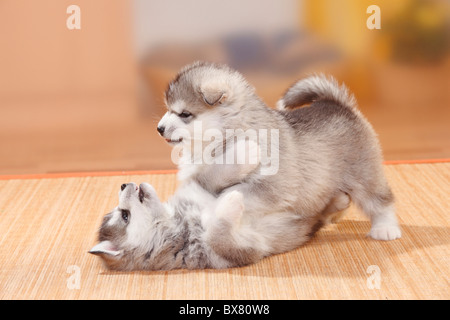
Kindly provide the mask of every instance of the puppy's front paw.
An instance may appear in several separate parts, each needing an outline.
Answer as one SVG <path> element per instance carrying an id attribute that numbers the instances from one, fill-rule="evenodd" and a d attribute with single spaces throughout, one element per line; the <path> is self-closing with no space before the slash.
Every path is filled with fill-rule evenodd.
<path id="1" fill-rule="evenodd" d="M 393 240 L 397 239 L 401 237 L 401 230 L 399 226 L 397 225 L 380 225 L 376 226 L 373 226 L 370 231 L 369 234 L 370 237 L 377 240 L 384 240 L 386 241 Z"/>
<path id="2" fill-rule="evenodd" d="M 229 222 L 234 226 L 239 225 L 244 209 L 243 196 L 241 192 L 235 190 L 229 193 L 224 195 L 217 207 L 216 212 L 217 217 L 225 220 Z"/>

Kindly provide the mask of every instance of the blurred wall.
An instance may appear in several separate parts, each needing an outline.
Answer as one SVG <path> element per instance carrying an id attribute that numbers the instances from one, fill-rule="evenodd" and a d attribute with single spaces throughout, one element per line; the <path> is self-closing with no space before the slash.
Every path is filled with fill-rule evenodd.
<path id="1" fill-rule="evenodd" d="M 125 1 L 96 0 L 92 1 L 41 0 L 37 1 L 16 0 L 12 1 L 0 1 L 0 28 L 1 32 L 0 43 L 0 71 L 0 95 L 15 95 L 52 94 L 101 91 L 122 90 L 130 90 L 133 75 L 131 71 L 132 55 L 131 47 L 132 35 L 130 25 L 129 4 Z M 69 16 L 65 10 L 71 3 L 81 6 L 81 30 L 69 30 L 66 26 L 66 20 Z"/>
<path id="2" fill-rule="evenodd" d="M 230 0 L 226 1 L 208 0 L 171 0 L 161 1 L 133 0 L 133 10 L 137 55 L 141 55 L 159 45 L 176 42 L 181 43 L 196 43 L 208 40 L 212 40 L 236 33 L 257 33 L 270 34 L 282 30 L 289 30 L 298 28 L 299 24 L 298 8 L 301 2 L 297 0 L 285 0 L 281 1 L 265 0 Z"/>
<path id="3" fill-rule="evenodd" d="M 95 105 L 108 104 L 107 100 L 114 100 L 113 96 L 130 95 L 135 86 L 135 64 L 133 48 L 130 6 L 128 1 L 88 0 L 69 1 L 65 0 L 42 0 L 38 1 L 18 0 L 10 1 L 0 1 L 0 110 L 4 115 L 0 120 L 1 124 L 6 127 L 18 117 L 17 123 L 24 123 L 27 128 L 35 126 L 59 126 L 84 125 L 90 122 L 82 111 L 89 108 L 95 113 Z M 78 4 L 81 9 L 81 30 L 69 30 L 66 25 L 66 20 L 70 15 L 65 12 L 70 4 Z M 105 121 L 109 115 L 103 111 Z"/>

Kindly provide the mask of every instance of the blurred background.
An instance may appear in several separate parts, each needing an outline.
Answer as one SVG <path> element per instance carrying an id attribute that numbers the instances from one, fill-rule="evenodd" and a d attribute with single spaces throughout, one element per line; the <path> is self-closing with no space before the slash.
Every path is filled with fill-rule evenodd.
<path id="1" fill-rule="evenodd" d="M 242 72 L 266 103 L 272 107 L 291 83 L 311 72 L 326 72 L 345 82 L 356 95 L 360 107 L 379 135 L 386 160 L 408 160 L 434 158 L 450 158 L 450 2 L 446 0 L 282 0 L 183 0 L 152 1 L 148 0 L 70 0 L 0 0 L 0 174 L 19 174 L 88 171 L 143 170 L 176 168 L 169 158 L 171 149 L 157 133 L 156 124 L 165 111 L 162 97 L 167 84 L 183 65 L 199 59 L 226 63 Z M 368 30 L 366 7 L 377 4 L 381 11 L 381 29 Z M 79 5 L 81 12 L 80 29 L 69 30 L 65 23 L 70 16 L 65 10 L 72 4 Z"/>

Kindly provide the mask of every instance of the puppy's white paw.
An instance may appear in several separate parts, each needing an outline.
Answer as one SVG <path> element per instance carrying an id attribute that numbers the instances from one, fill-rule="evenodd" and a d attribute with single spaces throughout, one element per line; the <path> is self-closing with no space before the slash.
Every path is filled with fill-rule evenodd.
<path id="1" fill-rule="evenodd" d="M 229 192 L 224 195 L 223 196 L 222 201 L 223 201 L 229 204 L 243 204 L 243 195 L 240 191 L 236 190 L 232 190 L 234 191 Z"/>
<path id="2" fill-rule="evenodd" d="M 218 205 L 216 212 L 216 216 L 230 222 L 234 226 L 239 225 L 242 215 L 244 211 L 244 207 L 243 196 L 241 192 L 234 190 L 229 193 L 225 194 Z"/>
<path id="3" fill-rule="evenodd" d="M 398 225 L 394 225 L 390 224 L 392 225 L 381 225 L 373 226 L 370 231 L 369 234 L 370 237 L 377 240 L 383 240 L 387 241 L 396 239 L 401 238 L 401 230 L 399 226 Z"/>

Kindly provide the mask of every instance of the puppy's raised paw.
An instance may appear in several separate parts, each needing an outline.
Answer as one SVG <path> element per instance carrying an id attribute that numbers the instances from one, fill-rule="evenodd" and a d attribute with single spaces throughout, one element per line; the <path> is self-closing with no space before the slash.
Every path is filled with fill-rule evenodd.
<path id="1" fill-rule="evenodd" d="M 241 192 L 235 190 L 228 193 L 223 196 L 218 205 L 216 209 L 216 214 L 217 218 L 223 219 L 229 222 L 234 226 L 238 226 L 240 222 L 242 215 L 244 211 L 244 207 L 243 196 Z"/>

